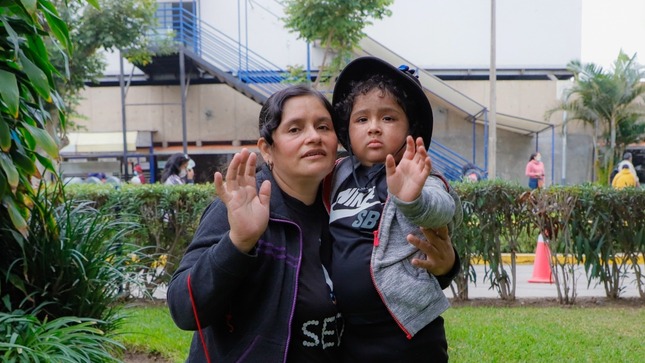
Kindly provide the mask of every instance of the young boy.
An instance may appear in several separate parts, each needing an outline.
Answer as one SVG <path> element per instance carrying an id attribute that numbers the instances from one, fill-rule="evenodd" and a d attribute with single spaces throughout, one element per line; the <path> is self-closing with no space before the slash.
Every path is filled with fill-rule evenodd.
<path id="1" fill-rule="evenodd" d="M 406 239 L 407 234 L 419 233 L 419 227 L 434 229 L 447 225 L 451 228 L 461 221 L 461 207 L 459 199 L 442 176 L 431 171 L 431 163 L 426 151 L 431 141 L 433 120 L 431 106 L 418 80 L 406 66 L 396 68 L 378 58 L 364 57 L 352 61 L 340 74 L 333 93 L 333 104 L 338 116 L 334 126 L 339 140 L 349 153 L 349 157 L 340 160 L 333 173 L 326 181 L 326 200 L 330 202 L 330 229 L 333 239 L 331 276 L 339 309 L 346 321 L 342 345 L 346 362 L 391 362 L 448 361 L 447 344 L 441 314 L 450 304 L 441 290 L 447 287 L 460 269 L 456 252 L 454 263 L 445 268 L 441 276 L 435 276 L 417 265 L 427 257 Z"/>

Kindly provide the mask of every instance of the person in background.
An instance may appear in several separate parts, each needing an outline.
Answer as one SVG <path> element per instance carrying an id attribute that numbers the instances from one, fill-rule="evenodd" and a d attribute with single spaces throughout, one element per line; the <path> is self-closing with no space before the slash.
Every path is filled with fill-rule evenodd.
<path id="1" fill-rule="evenodd" d="M 631 174 L 632 174 L 636 181 L 636 186 L 640 186 L 640 182 L 632 161 L 632 154 L 629 152 L 625 152 L 623 156 L 623 160 L 617 164 L 617 170 L 622 171 L 623 167 L 627 166 Z M 612 179 L 612 183 L 613 185 L 613 181 Z"/>
<path id="2" fill-rule="evenodd" d="M 161 178 L 161 183 L 168 185 L 181 185 L 186 183 L 186 180 L 193 180 L 194 171 L 190 170 L 193 175 L 188 174 L 187 168 L 191 159 L 186 154 L 180 153 L 176 153 L 171 156 L 167 161 L 163 170 Z"/>
<path id="3" fill-rule="evenodd" d="M 541 160 L 541 155 L 539 151 L 530 155 L 530 158 L 526 166 L 525 170 L 525 174 L 529 179 L 529 183 L 528 185 L 530 189 L 535 189 L 544 187 L 545 175 L 545 171 L 543 162 Z"/>
<path id="4" fill-rule="evenodd" d="M 133 172 L 134 174 L 130 181 L 133 184 L 144 184 L 146 183 L 146 179 L 142 168 L 140 164 L 136 164 L 133 168 Z"/>
<path id="5" fill-rule="evenodd" d="M 637 187 L 638 185 L 637 179 L 632 174 L 627 164 L 623 164 L 619 172 L 614 178 L 612 182 L 612 187 L 616 189 L 621 189 L 629 187 Z"/>

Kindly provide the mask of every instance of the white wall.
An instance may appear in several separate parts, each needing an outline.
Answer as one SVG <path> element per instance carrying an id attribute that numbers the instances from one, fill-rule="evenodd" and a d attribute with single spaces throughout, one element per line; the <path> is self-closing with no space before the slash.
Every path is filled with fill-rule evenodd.
<path id="1" fill-rule="evenodd" d="M 450 1 L 434 0 L 425 1 L 395 0 L 391 8 L 393 15 L 375 24 L 366 30 L 367 34 L 419 66 L 432 69 L 443 68 L 488 68 L 490 63 L 490 21 L 491 9 L 490 0 L 454 0 Z M 496 0 L 497 68 L 563 68 L 570 60 L 581 58 L 581 0 Z"/>
<path id="2" fill-rule="evenodd" d="M 417 65 L 427 68 L 488 68 L 490 57 L 490 0 L 395 0 L 391 8 L 392 16 L 376 22 L 365 30 L 367 34 Z M 580 59 L 582 13 L 581 0 L 497 0 L 497 68 L 564 68 L 571 59 Z M 240 39 L 252 49 L 281 67 L 306 63 L 306 44 L 294 34 L 286 32 L 280 17 L 284 16 L 281 5 L 276 0 L 202 0 L 200 6 L 202 19 L 235 39 Z M 314 60 L 321 61 L 316 54 Z"/>

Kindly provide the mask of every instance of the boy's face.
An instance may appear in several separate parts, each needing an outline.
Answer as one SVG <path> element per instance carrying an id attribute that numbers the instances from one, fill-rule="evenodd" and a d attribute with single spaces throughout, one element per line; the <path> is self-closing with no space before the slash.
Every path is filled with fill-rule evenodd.
<path id="1" fill-rule="evenodd" d="M 349 135 L 352 152 L 358 158 L 362 165 L 369 166 L 379 163 L 384 163 L 387 155 L 392 154 L 398 163 L 404 151 L 401 147 L 404 143 L 409 131 L 409 121 L 404 111 L 393 96 L 379 89 L 374 89 L 363 95 L 358 95 L 355 99 L 349 121 Z"/>

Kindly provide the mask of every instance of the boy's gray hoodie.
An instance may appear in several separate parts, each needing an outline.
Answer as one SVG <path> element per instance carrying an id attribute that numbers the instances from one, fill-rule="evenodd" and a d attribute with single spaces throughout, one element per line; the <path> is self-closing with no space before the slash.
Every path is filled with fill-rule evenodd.
<path id="1" fill-rule="evenodd" d="M 411 233 L 421 235 L 419 227 L 436 228 L 448 225 L 450 233 L 462 221 L 462 211 L 459 197 L 441 175 L 433 172 L 427 180 L 420 196 L 417 200 L 407 203 L 399 200 L 388 192 L 388 197 L 385 202 L 379 228 L 375 237 L 371 258 L 371 273 L 373 282 L 384 303 L 398 324 L 410 338 L 420 330 L 439 316 L 449 307 L 449 303 L 437 278 L 424 269 L 413 266 L 410 261 L 415 258 L 424 258 L 423 253 L 407 241 L 406 236 Z M 339 161 L 333 173 L 329 197 L 333 197 L 342 181 L 351 176 L 353 164 L 357 167 L 361 163 L 351 162 L 352 158 L 346 158 Z M 326 194 L 324 199 L 329 202 Z"/>

